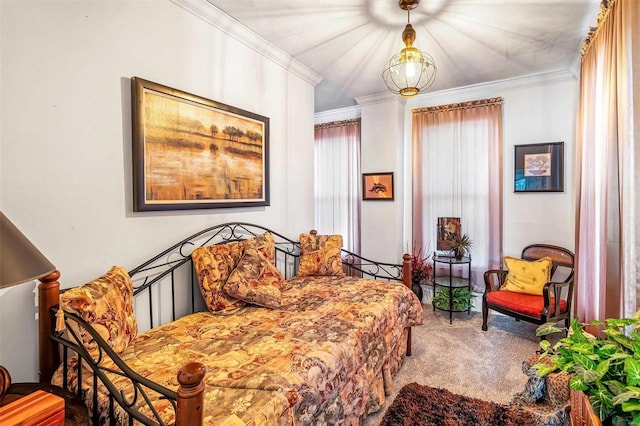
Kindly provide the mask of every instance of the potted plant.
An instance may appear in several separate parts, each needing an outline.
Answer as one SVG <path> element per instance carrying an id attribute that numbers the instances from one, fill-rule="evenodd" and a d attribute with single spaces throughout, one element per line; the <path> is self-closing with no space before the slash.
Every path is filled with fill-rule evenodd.
<path id="1" fill-rule="evenodd" d="M 416 247 L 416 244 L 414 243 L 411 256 L 412 280 L 412 289 L 418 298 L 422 301 L 423 293 L 420 284 L 432 277 L 433 267 L 430 260 L 430 253 L 427 253 L 427 250 L 423 250 L 422 247 Z"/>
<path id="2" fill-rule="evenodd" d="M 442 289 L 437 291 L 433 299 L 434 305 L 440 309 L 448 310 L 451 308 L 452 311 L 459 312 L 467 311 L 473 307 L 471 300 L 475 296 L 467 287 L 451 288 L 451 303 L 448 289 Z"/>
<path id="3" fill-rule="evenodd" d="M 541 377 L 555 371 L 563 371 L 571 375 L 570 388 L 574 391 L 582 391 L 587 396 L 594 411 L 605 425 L 640 425 L 640 328 L 640 311 L 634 314 L 632 318 L 608 319 L 604 322 L 594 321 L 588 324 L 581 324 L 576 318 L 572 321 L 569 335 L 552 346 L 547 340 L 543 340 L 540 345 L 543 352 L 540 356 L 540 362 L 534 365 Z M 536 335 L 543 336 L 564 330 L 552 324 L 544 324 L 538 328 Z M 587 325 L 603 329 L 596 338 L 584 330 Z M 546 362 L 541 358 L 548 358 Z"/>
<path id="4" fill-rule="evenodd" d="M 448 245 L 449 250 L 453 251 L 456 259 L 460 260 L 465 254 L 470 254 L 470 251 L 469 251 L 473 244 L 473 242 L 470 237 L 466 233 L 462 235 L 452 233 L 446 241 Z"/>

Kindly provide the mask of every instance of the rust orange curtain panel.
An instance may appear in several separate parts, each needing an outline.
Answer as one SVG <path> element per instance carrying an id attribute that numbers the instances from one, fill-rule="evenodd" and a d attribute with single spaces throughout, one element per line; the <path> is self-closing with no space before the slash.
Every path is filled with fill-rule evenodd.
<path id="1" fill-rule="evenodd" d="M 597 27 L 591 32 L 584 47 L 580 75 L 580 95 L 577 119 L 576 144 L 577 174 L 576 245 L 576 315 L 584 322 L 612 317 L 631 316 L 639 307 L 639 267 L 640 217 L 639 177 L 640 161 L 639 131 L 640 121 L 640 4 L 637 0 L 610 0 L 602 3 Z"/>

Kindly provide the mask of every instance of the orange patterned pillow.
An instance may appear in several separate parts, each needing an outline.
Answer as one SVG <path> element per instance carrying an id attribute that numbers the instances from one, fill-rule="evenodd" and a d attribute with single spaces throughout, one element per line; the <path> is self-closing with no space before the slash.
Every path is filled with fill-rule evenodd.
<path id="1" fill-rule="evenodd" d="M 77 315 L 89 323 L 109 344 L 117 353 L 121 353 L 137 335 L 137 324 L 133 310 L 133 285 L 127 272 L 123 267 L 113 266 L 105 275 L 82 286 L 70 289 L 62 294 L 60 298 L 60 305 L 63 310 Z M 79 334 L 82 343 L 95 360 L 98 355 L 98 346 L 92 337 L 85 329 L 73 327 L 74 331 Z"/>
<path id="2" fill-rule="evenodd" d="M 320 235 L 300 234 L 300 259 L 298 271 L 296 276 L 344 276 L 341 259 L 342 235 Z"/>
<path id="3" fill-rule="evenodd" d="M 284 282 L 283 276 L 277 268 L 262 255 L 259 251 L 254 248 L 248 247 L 245 251 L 244 255 L 223 286 L 224 291 L 230 296 L 243 301 L 256 305 L 272 308 L 281 308 L 281 295 L 280 290 Z"/>
<path id="4" fill-rule="evenodd" d="M 257 249 L 264 257 L 267 261 L 274 265 L 275 265 L 275 242 L 272 234 L 268 233 L 263 233 L 253 238 L 243 241 L 243 246 L 245 250 L 250 247 Z"/>
<path id="5" fill-rule="evenodd" d="M 220 311 L 231 311 L 245 306 L 245 302 L 230 296 L 224 292 L 223 287 L 232 272 L 241 260 L 246 247 L 252 247 L 262 254 L 269 262 L 273 263 L 275 258 L 275 244 L 272 234 L 265 233 L 247 240 L 198 248 L 192 254 L 194 265 L 198 278 L 201 291 L 209 310 L 213 312 Z"/>

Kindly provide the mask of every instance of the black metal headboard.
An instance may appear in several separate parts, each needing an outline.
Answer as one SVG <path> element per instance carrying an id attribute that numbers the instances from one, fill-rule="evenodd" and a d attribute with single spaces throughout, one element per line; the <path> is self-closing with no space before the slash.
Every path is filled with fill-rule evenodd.
<path id="1" fill-rule="evenodd" d="M 206 310 L 200 291 L 191 256 L 192 252 L 200 247 L 216 244 L 222 244 L 249 239 L 266 232 L 272 234 L 275 242 L 276 252 L 275 259 L 276 265 L 286 279 L 293 278 L 297 271 L 300 254 L 300 246 L 298 242 L 260 225 L 240 222 L 234 222 L 214 226 L 203 230 L 175 244 L 129 272 L 133 282 L 136 299 L 136 317 L 139 321 L 148 318 L 148 324 L 140 323 L 142 329 L 152 328 L 157 325 L 174 320 L 189 313 Z M 345 273 L 354 277 L 393 281 L 402 281 L 402 264 L 395 264 L 375 262 L 343 249 L 342 257 Z M 142 303 L 141 297 L 148 297 L 148 303 Z M 189 291 L 185 292 L 185 283 L 188 283 Z"/>

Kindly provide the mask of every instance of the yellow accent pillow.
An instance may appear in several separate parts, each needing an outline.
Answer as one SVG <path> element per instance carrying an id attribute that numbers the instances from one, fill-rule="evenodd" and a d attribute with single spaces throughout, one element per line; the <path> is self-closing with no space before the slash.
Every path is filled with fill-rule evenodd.
<path id="1" fill-rule="evenodd" d="M 504 261 L 505 265 L 508 270 L 508 274 L 504 284 L 500 289 L 515 292 L 536 295 L 542 295 L 543 286 L 550 280 L 550 273 L 553 260 L 549 257 L 545 257 L 535 261 L 531 261 L 505 256 Z"/>

